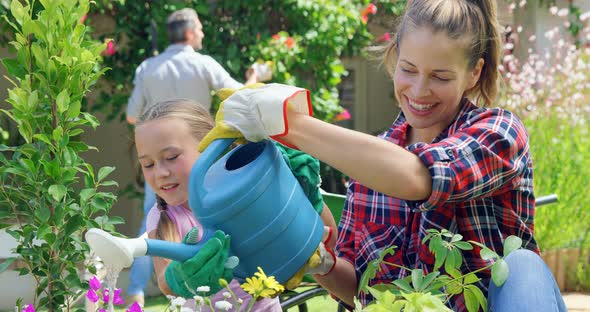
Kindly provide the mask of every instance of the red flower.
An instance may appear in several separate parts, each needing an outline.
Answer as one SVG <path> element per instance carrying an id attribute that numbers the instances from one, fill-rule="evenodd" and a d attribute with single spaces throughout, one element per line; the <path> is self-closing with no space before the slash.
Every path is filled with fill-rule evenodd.
<path id="1" fill-rule="evenodd" d="M 104 56 L 111 56 L 115 54 L 116 53 L 116 49 L 113 40 L 109 40 L 105 49 L 101 54 Z"/>
<path id="2" fill-rule="evenodd" d="M 361 21 L 366 24 L 368 21 L 368 16 L 369 14 L 373 15 L 377 13 L 377 6 L 372 3 L 371 3 L 361 11 Z"/>
<path id="3" fill-rule="evenodd" d="M 351 115 L 349 111 L 346 109 L 343 110 L 343 111 L 334 117 L 334 121 L 342 121 L 351 119 Z"/>
<path id="4" fill-rule="evenodd" d="M 84 15 L 79 19 L 79 23 L 82 23 L 80 24 L 84 23 L 87 18 L 87 15 L 86 14 Z"/>
<path id="5" fill-rule="evenodd" d="M 384 33 L 383 35 L 376 39 L 377 42 L 387 42 L 391 40 L 391 36 L 389 32 Z"/>
<path id="6" fill-rule="evenodd" d="M 289 37 L 287 38 L 285 43 L 288 48 L 291 48 L 295 43 L 294 39 L 291 37 Z"/>
<path id="7" fill-rule="evenodd" d="M 277 34 L 274 34 L 272 37 L 273 40 L 279 40 L 280 38 L 281 37 Z"/>

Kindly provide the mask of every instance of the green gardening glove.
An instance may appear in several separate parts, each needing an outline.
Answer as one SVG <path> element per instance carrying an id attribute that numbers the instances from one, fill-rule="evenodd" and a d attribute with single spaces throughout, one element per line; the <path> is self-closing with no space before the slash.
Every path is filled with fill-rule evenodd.
<path id="1" fill-rule="evenodd" d="M 193 257 L 183 262 L 176 261 L 172 261 L 166 269 L 165 274 L 166 281 L 170 289 L 176 294 L 185 298 L 192 298 L 195 294 L 208 296 L 217 292 L 223 288 L 219 284 L 219 279 L 222 278 L 229 282 L 233 279 L 233 267 L 227 267 L 226 264 L 229 256 L 230 242 L 230 236 L 224 234 L 222 230 L 217 230 L 214 234 Z M 185 236 L 183 243 L 194 244 L 193 238 L 198 236 L 192 231 L 199 229 L 195 228 Z M 211 291 L 204 293 L 195 291 L 201 286 L 209 286 Z"/>

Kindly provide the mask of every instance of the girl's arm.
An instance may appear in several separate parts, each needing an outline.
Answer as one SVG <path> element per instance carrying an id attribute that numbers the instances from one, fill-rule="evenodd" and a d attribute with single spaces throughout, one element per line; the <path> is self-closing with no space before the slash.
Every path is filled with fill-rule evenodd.
<path id="1" fill-rule="evenodd" d="M 316 281 L 334 295 L 350 306 L 354 307 L 354 303 L 353 299 L 356 295 L 357 291 L 357 282 L 355 270 L 352 264 L 345 260 L 338 258 L 334 269 L 328 274 L 324 276 L 317 274 L 313 276 Z"/>
<path id="2" fill-rule="evenodd" d="M 432 190 L 432 184 L 431 175 L 428 169 L 416 155 L 395 144 L 373 136 L 332 125 L 306 115 L 288 110 L 289 133 L 280 139 L 282 139 L 335 168 L 367 187 L 393 197 L 409 200 L 420 200 L 428 198 Z"/>
<path id="3" fill-rule="evenodd" d="M 164 295 L 176 295 L 168 286 L 165 276 L 165 271 L 168 266 L 171 262 L 171 260 L 165 258 L 157 257 L 153 257 L 154 268 L 157 279 L 158 286 Z M 148 237 L 152 239 L 156 239 L 156 233 L 157 232 L 153 231 L 148 233 Z"/>

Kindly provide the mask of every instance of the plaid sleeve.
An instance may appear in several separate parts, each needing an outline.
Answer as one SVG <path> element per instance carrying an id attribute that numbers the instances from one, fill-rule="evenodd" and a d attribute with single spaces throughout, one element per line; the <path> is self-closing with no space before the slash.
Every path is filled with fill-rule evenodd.
<path id="1" fill-rule="evenodd" d="M 335 249 L 336 249 L 336 256 L 348 261 L 353 264 L 355 263 L 356 253 L 354 243 L 355 238 L 354 221 L 354 212 L 352 203 L 353 199 L 352 185 L 357 182 L 350 181 L 351 186 L 348 187 L 347 195 L 338 227 L 338 237 Z"/>
<path id="2" fill-rule="evenodd" d="M 529 161 L 529 154 L 528 135 L 524 127 L 516 116 L 507 111 L 499 109 L 490 109 L 473 116 L 464 126 L 448 137 L 438 142 L 432 144 L 416 143 L 407 148 L 419 157 L 428 168 L 432 176 L 432 192 L 429 198 L 423 201 L 407 202 L 413 207 L 420 210 L 430 210 L 444 203 L 467 201 L 500 193 L 508 188 L 512 188 L 520 182 Z"/>

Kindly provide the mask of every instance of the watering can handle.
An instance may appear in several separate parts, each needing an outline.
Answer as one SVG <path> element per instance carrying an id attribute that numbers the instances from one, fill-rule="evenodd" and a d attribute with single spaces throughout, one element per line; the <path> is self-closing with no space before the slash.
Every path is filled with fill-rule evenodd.
<path id="1" fill-rule="evenodd" d="M 189 205 L 194 212 L 201 210 L 201 200 L 204 196 L 205 191 L 203 187 L 203 182 L 207 172 L 212 165 L 219 157 L 236 139 L 234 138 L 224 138 L 220 139 L 217 139 L 212 142 L 199 157 L 193 166 L 189 178 Z M 197 215 L 194 216 L 198 219 Z"/>

